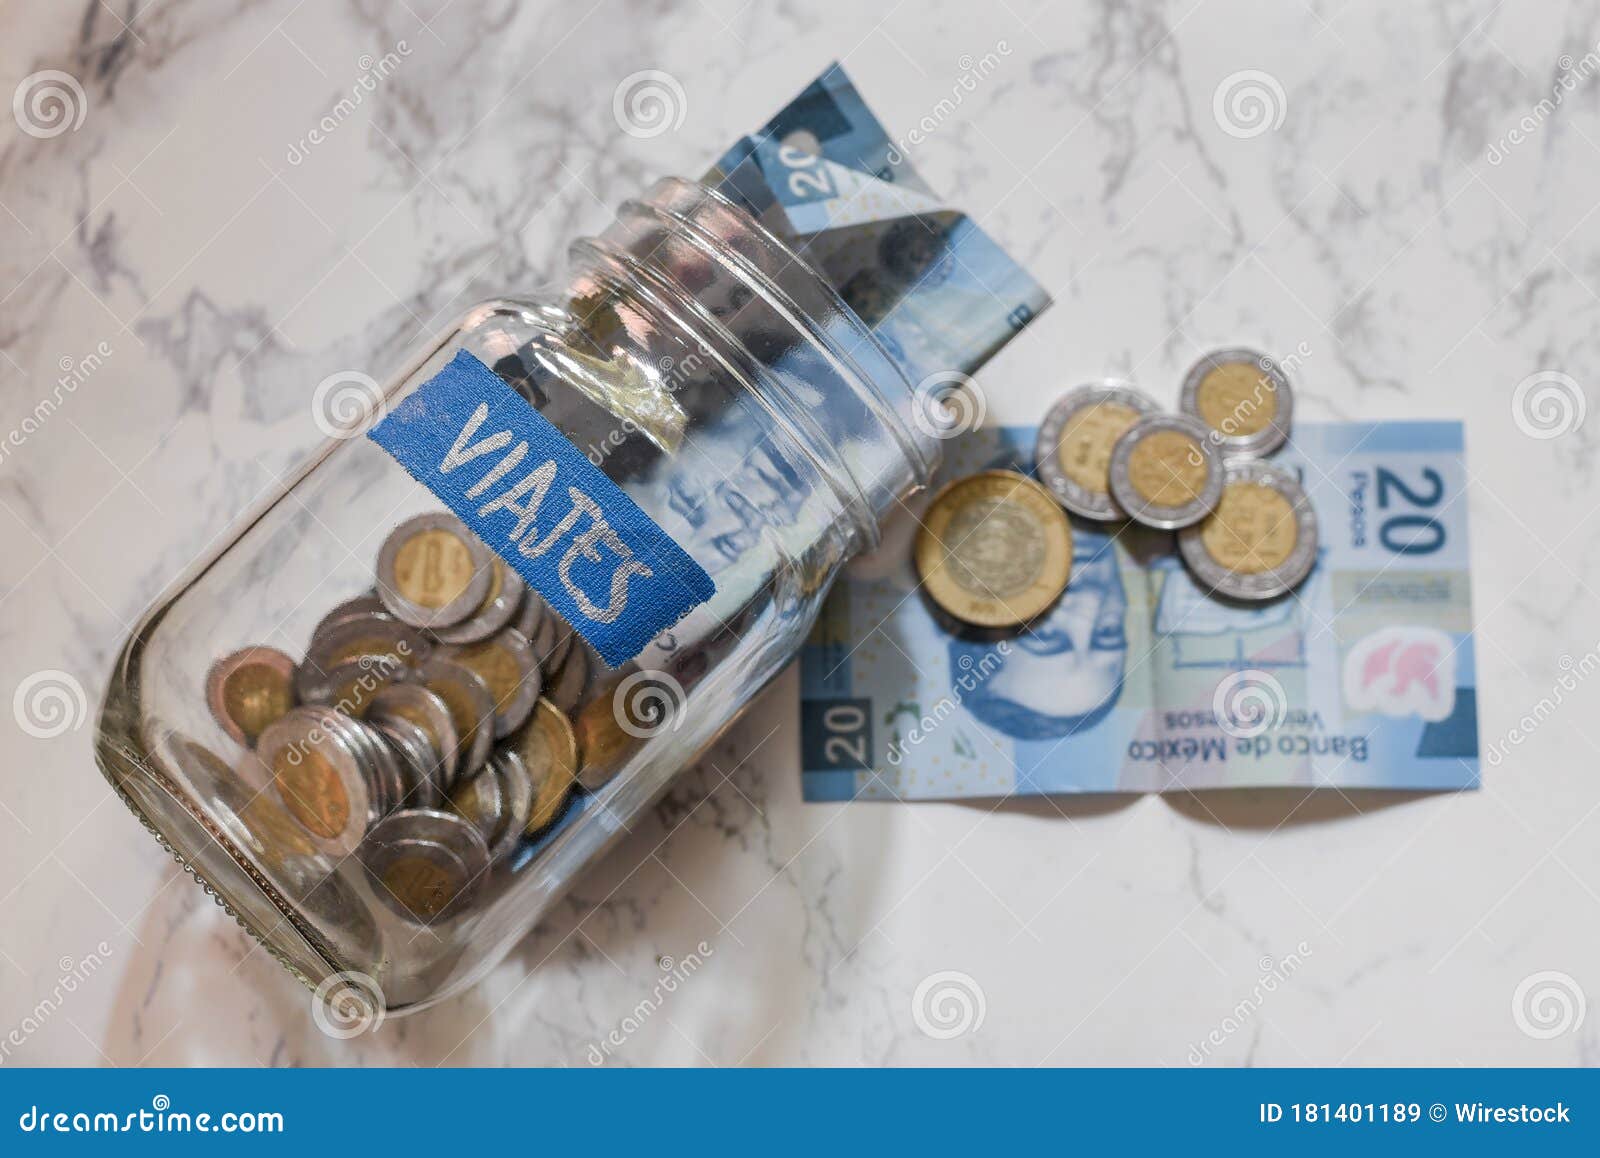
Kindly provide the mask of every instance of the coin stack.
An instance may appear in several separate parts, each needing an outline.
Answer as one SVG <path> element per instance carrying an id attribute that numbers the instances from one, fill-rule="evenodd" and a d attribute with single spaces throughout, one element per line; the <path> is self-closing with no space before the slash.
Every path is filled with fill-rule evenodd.
<path id="1" fill-rule="evenodd" d="M 375 588 L 332 608 L 315 627 L 301 663 L 270 647 L 247 647 L 215 662 L 208 676 L 207 699 L 219 725 L 251 754 L 240 768 L 249 787 L 279 802 L 310 843 L 326 857 L 358 856 L 382 902 L 407 921 L 426 923 L 456 915 L 471 904 L 496 866 L 509 863 L 522 841 L 539 836 L 559 819 L 574 792 L 603 782 L 595 769 L 582 769 L 572 714 L 599 661 L 572 628 L 453 515 L 433 512 L 410 519 L 391 532 L 379 551 Z"/>
<path id="2" fill-rule="evenodd" d="M 1178 413 L 1164 412 L 1156 401 L 1127 382 L 1108 378 L 1072 389 L 1054 405 L 1039 427 L 1035 454 L 1038 482 L 1014 471 L 988 471 L 957 480 L 935 494 L 917 538 L 914 559 L 928 597 L 942 610 L 973 627 L 1019 627 L 1056 602 L 1071 578 L 1071 527 L 1055 504 L 1082 519 L 1107 523 L 1126 521 L 1178 534 L 1179 550 L 1195 579 L 1215 595 L 1253 602 L 1283 595 L 1300 583 L 1316 563 L 1318 526 L 1308 496 L 1293 473 L 1262 460 L 1283 446 L 1289 435 L 1294 393 L 1285 372 L 1272 358 L 1248 349 L 1232 348 L 1207 353 L 1184 377 Z"/>

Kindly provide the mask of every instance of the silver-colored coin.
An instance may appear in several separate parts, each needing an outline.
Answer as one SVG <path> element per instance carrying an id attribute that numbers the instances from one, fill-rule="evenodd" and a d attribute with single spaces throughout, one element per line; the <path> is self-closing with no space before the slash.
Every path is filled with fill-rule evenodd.
<path id="1" fill-rule="evenodd" d="M 440 697 L 419 683 L 393 683 L 380 690 L 370 702 L 366 718 L 377 727 L 390 720 L 403 720 L 421 729 L 438 761 L 434 776 L 442 793 L 447 792 L 455 780 L 462 753 L 457 752 L 461 741 L 448 707 Z"/>
<path id="2" fill-rule="evenodd" d="M 445 799 L 440 776 L 441 758 L 433 746 L 428 732 L 410 720 L 400 716 L 369 716 L 366 722 L 385 740 L 396 756 L 403 782 L 401 796 L 395 807 L 406 808 L 432 808 L 442 805 Z"/>
<path id="3" fill-rule="evenodd" d="M 404 794 L 404 781 L 396 757 L 376 732 L 361 721 L 329 707 L 313 707 L 320 715 L 323 727 L 332 733 L 342 736 L 361 757 L 372 796 L 374 818 L 379 817 L 399 806 Z"/>
<path id="4" fill-rule="evenodd" d="M 360 656 L 337 664 L 326 673 L 311 664 L 302 664 L 295 672 L 295 690 L 301 702 L 310 705 L 333 707 L 347 715 L 358 718 L 363 716 L 372 699 L 384 688 L 403 676 L 409 668 L 395 656 Z"/>
<path id="5" fill-rule="evenodd" d="M 1156 529 L 1175 530 L 1202 520 L 1216 505 L 1222 490 L 1223 464 L 1202 423 L 1188 415 L 1152 414 L 1140 418 L 1115 442 L 1110 463 L 1111 496 L 1133 521 Z"/>
<path id="6" fill-rule="evenodd" d="M 547 680 L 553 679 L 571 650 L 576 634 L 573 628 L 551 608 L 546 614 L 546 621 L 551 623 L 551 643 L 540 663 L 541 670 Z"/>
<path id="7" fill-rule="evenodd" d="M 458 737 L 456 773 L 451 777 L 451 784 L 482 767 L 491 752 L 494 739 L 495 701 L 487 683 L 476 672 L 443 656 L 434 656 L 405 677 L 433 693 L 445 704 Z"/>
<path id="8" fill-rule="evenodd" d="M 1227 463 L 1222 499 L 1216 511 L 1206 520 L 1181 531 L 1178 538 L 1181 555 L 1200 585 L 1216 593 L 1239 600 L 1260 601 L 1283 595 L 1303 581 L 1316 564 L 1319 544 L 1318 522 L 1311 501 L 1293 473 L 1283 468 L 1247 458 Z"/>
<path id="9" fill-rule="evenodd" d="M 1269 356 L 1247 348 L 1232 348 L 1210 352 L 1198 360 L 1185 376 L 1180 397 L 1180 410 L 1197 418 L 1207 427 L 1212 441 L 1225 459 L 1240 457 L 1263 457 L 1277 450 L 1287 440 L 1291 427 L 1294 401 L 1292 385 L 1282 367 Z"/>
<path id="10" fill-rule="evenodd" d="M 444 643 L 461 644 L 477 642 L 489 637 L 508 625 L 521 607 L 526 586 L 525 581 L 500 558 L 493 560 L 493 577 L 489 593 L 482 604 L 468 619 L 457 625 L 434 629 L 435 636 Z"/>
<path id="11" fill-rule="evenodd" d="M 452 813 L 430 809 L 407 809 L 392 813 L 372 829 L 361 848 L 361 859 L 373 883 L 374 891 L 400 917 L 425 924 L 457 915 L 469 907 L 491 868 L 488 848 L 480 833 L 470 824 Z"/>
<path id="12" fill-rule="evenodd" d="M 430 645 L 418 630 L 389 616 L 375 614 L 349 618 L 312 637 L 302 667 L 327 675 L 341 663 L 364 658 L 390 657 L 413 667 L 427 657 Z"/>
<path id="13" fill-rule="evenodd" d="M 376 819 L 381 802 L 375 798 L 367 750 L 343 728 L 328 726 L 326 709 L 307 707 L 293 709 L 264 730 L 256 746 L 262 772 L 281 803 L 323 851 L 341 855 L 354 850 L 371 823 Z"/>
<path id="14" fill-rule="evenodd" d="M 513 628 L 506 628 L 489 639 L 474 644 L 441 646 L 436 654 L 476 672 L 487 684 L 495 703 L 494 737 L 501 740 L 527 720 L 542 690 L 541 670 L 531 643 Z"/>
<path id="15" fill-rule="evenodd" d="M 580 639 L 568 649 L 566 658 L 552 679 L 546 693 L 546 698 L 563 714 L 569 715 L 576 709 L 588 682 L 588 678 L 592 669 L 588 644 Z"/>
<path id="16" fill-rule="evenodd" d="M 497 755 L 492 755 L 488 763 L 474 774 L 456 785 L 450 795 L 450 803 L 455 812 L 473 825 L 483 837 L 492 852 L 498 834 L 502 833 L 508 821 L 508 799 L 504 782 L 496 767 Z"/>
<path id="17" fill-rule="evenodd" d="M 503 802 L 502 825 L 495 833 L 490 843 L 491 859 L 498 860 L 507 857 L 516 847 L 530 821 L 535 801 L 535 787 L 529 770 L 518 752 L 508 747 L 503 747 L 492 756 L 487 771 L 491 771 L 499 779 Z"/>
<path id="18" fill-rule="evenodd" d="M 436 629 L 460 623 L 473 614 L 483 603 L 493 581 L 493 556 L 489 549 L 457 517 L 444 511 L 414 516 L 392 531 L 380 549 L 376 572 L 378 594 L 389 611 L 400 620 L 417 627 Z"/>
<path id="19" fill-rule="evenodd" d="M 319 621 L 312 633 L 313 638 L 345 621 L 375 615 L 387 618 L 392 618 L 388 610 L 374 590 L 339 603 Z"/>
<path id="20" fill-rule="evenodd" d="M 1143 414 L 1159 412 L 1160 406 L 1153 399 L 1122 380 L 1108 378 L 1074 388 L 1055 403 L 1040 426 L 1034 453 L 1038 476 L 1064 508 L 1083 517 L 1100 521 L 1117 521 L 1126 516 L 1109 491 L 1109 462 L 1116 440 Z"/>
<path id="21" fill-rule="evenodd" d="M 548 612 L 547 605 L 539 593 L 529 588 L 525 592 L 513 625 L 521 634 L 531 642 L 536 640 L 543 618 Z"/>

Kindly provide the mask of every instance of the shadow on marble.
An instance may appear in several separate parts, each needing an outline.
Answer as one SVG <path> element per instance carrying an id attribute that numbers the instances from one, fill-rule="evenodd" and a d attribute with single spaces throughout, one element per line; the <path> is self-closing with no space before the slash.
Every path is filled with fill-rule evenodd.
<path id="1" fill-rule="evenodd" d="M 1439 797 L 1439 792 L 1362 789 L 1308 789 L 1304 787 L 1230 789 L 1168 794 L 1164 798 L 1168 805 L 1190 819 L 1229 829 L 1262 830 L 1335 822 Z"/>

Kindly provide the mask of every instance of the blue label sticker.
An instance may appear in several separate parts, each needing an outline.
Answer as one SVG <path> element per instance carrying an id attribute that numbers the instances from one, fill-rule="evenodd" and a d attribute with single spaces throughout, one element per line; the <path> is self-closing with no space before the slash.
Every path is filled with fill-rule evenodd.
<path id="1" fill-rule="evenodd" d="M 368 435 L 436 496 L 553 607 L 594 647 L 608 666 L 617 667 L 638 655 L 650 640 L 710 598 L 716 589 L 710 576 L 633 501 L 528 402 L 475 356 L 460 350 L 447 367 L 399 403 Z"/>

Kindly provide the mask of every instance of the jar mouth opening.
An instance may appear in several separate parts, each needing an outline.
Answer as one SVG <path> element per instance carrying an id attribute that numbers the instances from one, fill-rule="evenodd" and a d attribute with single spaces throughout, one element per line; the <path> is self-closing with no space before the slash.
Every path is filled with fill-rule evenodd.
<path id="1" fill-rule="evenodd" d="M 761 373 L 755 385 L 769 410 L 784 415 L 806 451 L 854 488 L 853 510 L 860 540 L 869 547 L 879 542 L 879 524 L 907 494 L 926 486 L 940 462 L 940 444 L 911 418 L 919 401 L 912 383 L 875 334 L 815 267 L 742 207 L 712 187 L 682 178 L 663 178 L 640 198 L 626 200 L 618 212 L 619 227 L 638 217 L 651 219 L 739 283 L 761 313 L 806 345 L 807 363 L 815 375 L 806 383 L 824 396 L 821 404 L 798 404 L 776 374 Z M 842 451 L 840 434 L 855 435 L 861 431 L 813 421 L 814 412 L 832 404 L 882 432 L 878 441 L 894 450 L 895 463 L 849 459 Z M 659 280 L 673 283 L 684 308 L 705 315 L 691 290 L 667 273 Z M 615 259 L 618 249 L 608 234 L 578 246 L 596 246 Z M 656 253 L 632 254 L 633 264 L 650 264 Z M 740 339 L 725 322 L 721 331 L 737 343 Z"/>

